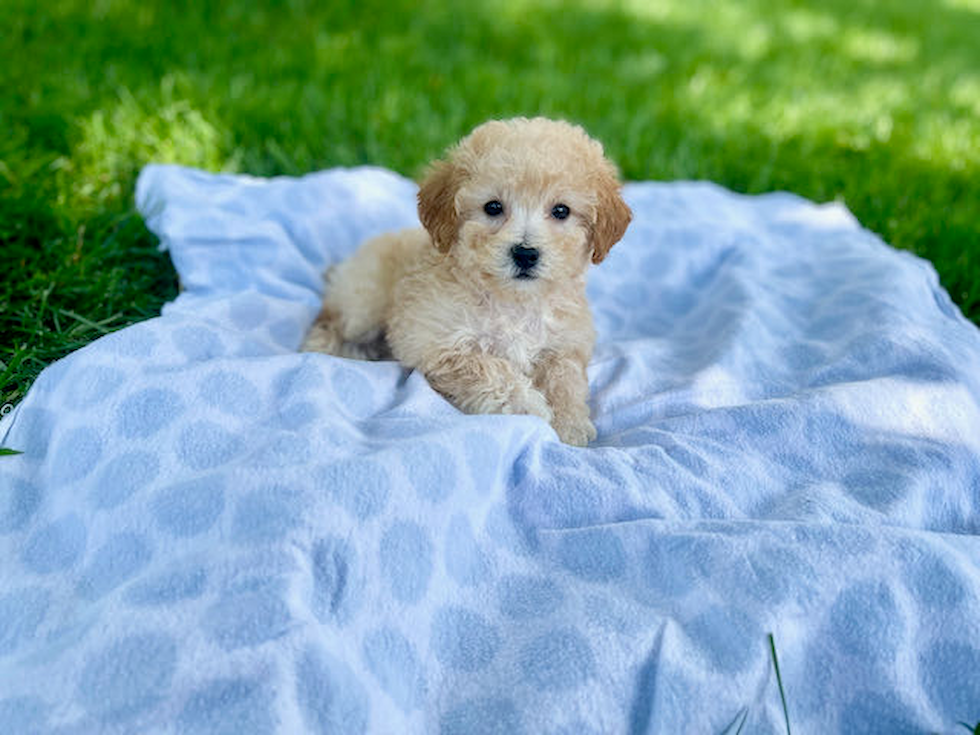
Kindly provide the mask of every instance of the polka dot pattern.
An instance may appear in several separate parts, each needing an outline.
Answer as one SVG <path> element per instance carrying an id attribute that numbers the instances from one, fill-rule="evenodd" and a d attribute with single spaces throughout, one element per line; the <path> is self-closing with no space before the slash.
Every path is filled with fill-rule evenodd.
<path id="1" fill-rule="evenodd" d="M 87 476 L 93 469 L 98 462 L 103 452 L 103 443 L 97 431 L 87 427 L 72 430 L 63 435 L 56 446 L 50 481 L 55 484 L 71 483 Z"/>
<path id="2" fill-rule="evenodd" d="M 436 611 L 433 619 L 431 636 L 433 652 L 440 663 L 451 669 L 467 672 L 478 671 L 485 668 L 494 658 L 500 646 L 500 638 L 496 629 L 480 614 L 457 606 L 446 606 Z"/>
<path id="3" fill-rule="evenodd" d="M 237 735 L 243 733 L 275 733 L 275 717 L 271 709 L 272 697 L 257 681 L 240 678 L 212 680 L 189 696 L 177 719 L 180 731 L 192 735 Z"/>
<path id="4" fill-rule="evenodd" d="M 92 653 L 86 661 L 79 677 L 78 700 L 95 718 L 107 723 L 125 722 L 153 707 L 168 693 L 177 661 L 177 644 L 170 636 L 148 632 L 126 636 Z"/>
<path id="5" fill-rule="evenodd" d="M 178 440 L 177 453 L 180 460 L 189 468 L 195 470 L 204 470 L 214 468 L 226 463 L 242 450 L 244 443 L 243 439 L 220 425 L 209 421 L 198 421 L 189 425 L 181 432 Z"/>
<path id="6" fill-rule="evenodd" d="M 838 645 L 847 654 L 866 659 L 897 651 L 903 632 L 903 621 L 890 590 L 882 584 L 861 584 L 847 589 L 838 596 L 830 610 L 830 622 L 836 632 Z"/>
<path id="7" fill-rule="evenodd" d="M 314 476 L 317 487 L 321 492 L 329 494 L 352 516 L 362 521 L 375 516 L 381 512 L 387 502 L 390 484 L 389 474 L 383 466 L 370 459 L 358 459 L 341 461 L 315 470 Z"/>
<path id="8" fill-rule="evenodd" d="M 197 535 L 206 531 L 214 525 L 223 511 L 225 502 L 224 480 L 219 476 L 210 476 L 184 482 L 164 488 L 154 497 L 151 506 L 151 512 L 158 526 L 163 530 L 176 537 L 188 537 Z"/>
<path id="9" fill-rule="evenodd" d="M 87 529 L 79 516 L 73 514 L 42 526 L 25 543 L 21 557 L 23 564 L 36 574 L 49 574 L 73 567 L 84 551 L 87 537 Z"/>
<path id="10" fill-rule="evenodd" d="M 174 330 L 171 339 L 178 351 L 190 362 L 201 362 L 221 356 L 224 352 L 222 344 L 217 335 L 211 330 L 196 326 L 185 326 Z"/>
<path id="11" fill-rule="evenodd" d="M 980 681 L 974 676 L 965 673 L 974 672 L 980 664 L 980 652 L 975 641 L 969 642 L 953 639 L 941 639 L 936 641 L 920 655 L 920 677 L 931 701 L 941 711 L 961 711 L 970 712 L 980 700 Z"/>
<path id="12" fill-rule="evenodd" d="M 517 709 L 511 700 L 499 698 L 484 698 L 467 701 L 447 711 L 442 717 L 439 731 L 440 735 L 522 735 L 525 731 L 522 725 Z"/>
<path id="13" fill-rule="evenodd" d="M 595 671 L 594 657 L 588 643 L 581 634 L 573 629 L 561 629 L 551 631 L 532 640 L 521 652 L 520 667 L 526 681 L 539 690 L 565 690 L 577 688 L 594 675 Z"/>
<path id="14" fill-rule="evenodd" d="M 426 592 L 431 578 L 433 548 L 427 532 L 418 524 L 411 522 L 399 522 L 392 525 L 382 536 L 380 542 L 380 558 L 382 575 L 386 580 L 393 598 L 407 604 L 418 602 Z"/>
<path id="15" fill-rule="evenodd" d="M 130 587 L 126 596 L 129 602 L 138 606 L 162 606 L 171 605 L 186 600 L 199 598 L 204 592 L 208 575 L 202 567 L 178 569 L 157 574 L 146 578 Z"/>
<path id="16" fill-rule="evenodd" d="M 100 548 L 95 551 L 77 586 L 77 593 L 80 597 L 93 600 L 102 597 L 116 587 L 135 575 L 149 563 L 153 553 L 146 540 L 142 536 L 132 533 L 124 532 L 113 535 Z"/>
<path id="17" fill-rule="evenodd" d="M 623 575 L 626 568 L 625 554 L 621 541 L 610 529 L 590 529 L 578 533 L 565 535 L 560 540 L 558 553 L 562 566 L 581 579 L 594 582 L 607 582 Z"/>
<path id="18" fill-rule="evenodd" d="M 149 487 L 159 473 L 160 463 L 155 453 L 137 450 L 117 455 L 106 464 L 97 481 L 92 487 L 89 497 L 93 506 L 100 509 L 113 508 L 123 503 L 132 495 Z"/>
<path id="19" fill-rule="evenodd" d="M 205 403 L 233 416 L 246 416 L 254 410 L 254 406 L 260 398 L 256 386 L 239 373 L 225 370 L 220 370 L 209 374 L 201 381 L 199 392 L 200 397 Z"/>
<path id="20" fill-rule="evenodd" d="M 453 490 L 456 483 L 455 458 L 451 452 L 431 442 L 413 442 L 411 448 L 401 453 L 401 460 L 410 482 L 420 497 L 431 502 L 443 501 Z"/>
<path id="21" fill-rule="evenodd" d="M 232 537 L 236 542 L 244 544 L 271 543 L 282 538 L 301 522 L 300 508 L 303 501 L 296 491 L 286 487 L 274 486 L 249 493 L 238 500 L 232 522 Z"/>
<path id="22" fill-rule="evenodd" d="M 546 577 L 538 577 L 527 575 L 511 575 L 501 579 L 499 585 L 499 607 L 502 614 L 506 617 L 519 620 L 546 617 L 560 608 L 564 600 L 564 594 L 554 581 Z"/>
<path id="23" fill-rule="evenodd" d="M 233 590 L 225 594 L 207 610 L 203 623 L 204 630 L 216 645 L 226 651 L 253 647 L 284 636 L 288 631 L 291 621 L 290 611 L 277 585 L 270 584 L 256 589 Z"/>
<path id="24" fill-rule="evenodd" d="M 913 735 L 922 731 L 915 726 L 916 718 L 906 705 L 893 695 L 885 695 L 875 692 L 866 691 L 857 693 L 854 697 L 842 710 L 839 723 L 840 732 L 886 732 L 898 735 Z"/>
<path id="25" fill-rule="evenodd" d="M 537 418 L 461 414 L 431 389 L 423 376 L 389 361 L 366 362 L 295 351 L 321 300 L 322 272 L 372 234 L 417 222 L 414 184 L 377 170 L 332 171 L 270 181 L 151 166 L 137 199 L 177 263 L 184 289 L 159 317 L 100 339 L 45 371 L 19 405 L 0 416 L 0 445 L 23 451 L 0 461 L 0 732 L 349 733 L 448 733 L 783 732 L 767 634 L 777 646 L 794 729 L 803 732 L 930 732 L 972 718 L 980 656 L 974 631 L 980 615 L 978 385 L 967 367 L 980 363 L 980 342 L 919 260 L 895 254 L 850 224 L 839 206 L 813 207 L 789 196 L 736 197 L 708 184 L 628 185 L 635 218 L 627 236 L 588 277 L 598 338 L 588 377 L 597 438 L 587 449 L 563 445 Z"/>
<path id="26" fill-rule="evenodd" d="M 128 396 L 119 406 L 116 422 L 119 433 L 126 438 L 135 439 L 147 438 L 156 434 L 184 411 L 184 402 L 178 393 L 172 390 L 160 388 L 149 388 Z"/>
<path id="27" fill-rule="evenodd" d="M 0 534 L 5 534 L 22 529 L 37 511 L 41 501 L 41 491 L 34 485 L 14 476 L 4 473 L 0 473 Z"/>
<path id="28" fill-rule="evenodd" d="M 689 634 L 716 670 L 729 674 L 734 674 L 746 668 L 762 650 L 757 642 L 763 639 L 753 622 L 745 615 L 737 611 L 731 611 L 712 605 L 693 618 L 687 628 Z"/>

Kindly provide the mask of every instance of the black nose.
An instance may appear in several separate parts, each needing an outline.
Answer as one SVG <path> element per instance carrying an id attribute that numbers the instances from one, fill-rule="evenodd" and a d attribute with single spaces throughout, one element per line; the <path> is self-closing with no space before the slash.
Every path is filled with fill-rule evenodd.
<path id="1" fill-rule="evenodd" d="M 516 245 L 511 248 L 511 256 L 514 262 L 520 270 L 527 271 L 533 268 L 539 259 L 539 253 L 538 249 L 525 247 L 524 245 Z"/>

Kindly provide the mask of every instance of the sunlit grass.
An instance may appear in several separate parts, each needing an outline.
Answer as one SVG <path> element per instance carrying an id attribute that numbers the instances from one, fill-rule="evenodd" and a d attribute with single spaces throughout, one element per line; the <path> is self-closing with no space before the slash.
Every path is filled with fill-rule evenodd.
<path id="1" fill-rule="evenodd" d="M 944 0 L 944 2 L 949 8 L 968 10 L 980 14 L 980 0 Z"/>
<path id="2" fill-rule="evenodd" d="M 146 231 L 132 219 L 132 189 L 137 171 L 149 161 L 172 161 L 214 170 L 296 174 L 334 165 L 380 164 L 412 176 L 454 139 L 483 119 L 520 113 L 571 117 L 600 137 L 628 179 L 708 178 L 739 191 L 791 190 L 817 200 L 839 199 L 892 245 L 913 250 L 933 261 L 947 289 L 970 317 L 980 321 L 980 204 L 973 184 L 980 170 L 980 13 L 977 0 L 871 2 L 867 0 L 581 0 L 577 2 L 514 0 L 415 3 L 372 0 L 202 3 L 185 0 L 63 0 L 47 4 L 6 0 L 0 54 L 0 244 L 13 267 L 0 274 L 1 403 L 17 400 L 41 366 L 94 336 L 61 312 L 114 328 L 151 314 L 174 293 L 174 274 Z"/>
<path id="3" fill-rule="evenodd" d="M 236 169 L 239 163 L 231 148 L 227 130 L 219 129 L 187 101 L 173 98 L 173 76 L 163 78 L 158 105 L 140 104 L 125 87 L 119 90 L 117 100 L 105 109 L 99 109 L 77 122 L 77 139 L 72 155 L 59 158 L 55 165 L 61 175 L 72 178 L 78 184 L 61 188 L 62 202 L 99 209 L 128 198 L 134 177 L 144 162 L 179 163 L 209 170 Z"/>

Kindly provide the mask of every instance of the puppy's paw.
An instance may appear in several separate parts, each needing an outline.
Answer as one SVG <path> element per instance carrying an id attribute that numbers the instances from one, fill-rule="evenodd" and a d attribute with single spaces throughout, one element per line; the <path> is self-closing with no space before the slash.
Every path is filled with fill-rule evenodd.
<path id="1" fill-rule="evenodd" d="M 561 441 L 570 445 L 584 447 L 597 436 L 597 431 L 588 416 L 576 417 L 565 416 L 556 417 L 552 424 Z"/>
<path id="2" fill-rule="evenodd" d="M 340 354 L 343 341 L 338 320 L 324 310 L 313 324 L 308 332 L 300 349 L 305 352 L 318 352 L 336 355 Z"/>
<path id="3" fill-rule="evenodd" d="M 552 412 L 544 395 L 538 390 L 532 387 L 514 390 L 504 408 L 503 413 L 535 415 L 551 424 L 553 417 Z"/>

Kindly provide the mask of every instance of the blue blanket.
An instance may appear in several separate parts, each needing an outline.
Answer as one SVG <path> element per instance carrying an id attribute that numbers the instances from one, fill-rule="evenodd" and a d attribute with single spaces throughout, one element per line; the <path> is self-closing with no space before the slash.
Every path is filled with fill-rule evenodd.
<path id="1" fill-rule="evenodd" d="M 786 193 L 746 198 L 705 183 L 634 183 L 624 190 L 636 218 L 624 239 L 590 275 L 589 293 L 600 338 L 589 373 L 598 439 L 585 450 L 562 445 L 549 425 L 531 416 L 465 416 L 395 362 L 367 363 L 296 351 L 319 306 L 322 272 L 372 234 L 416 223 L 413 183 L 378 169 L 341 170 L 269 180 L 150 165 L 138 180 L 137 205 L 177 266 L 184 289 L 159 317 L 104 337 L 44 370 L 24 400 L 0 422 L 0 443 L 24 454 L 0 459 L 0 733 L 362 733 L 523 734 L 785 732 L 787 716 L 796 732 L 955 732 L 980 718 L 980 333 L 955 309 L 927 263 L 882 244 L 838 205 L 818 206 Z"/>

